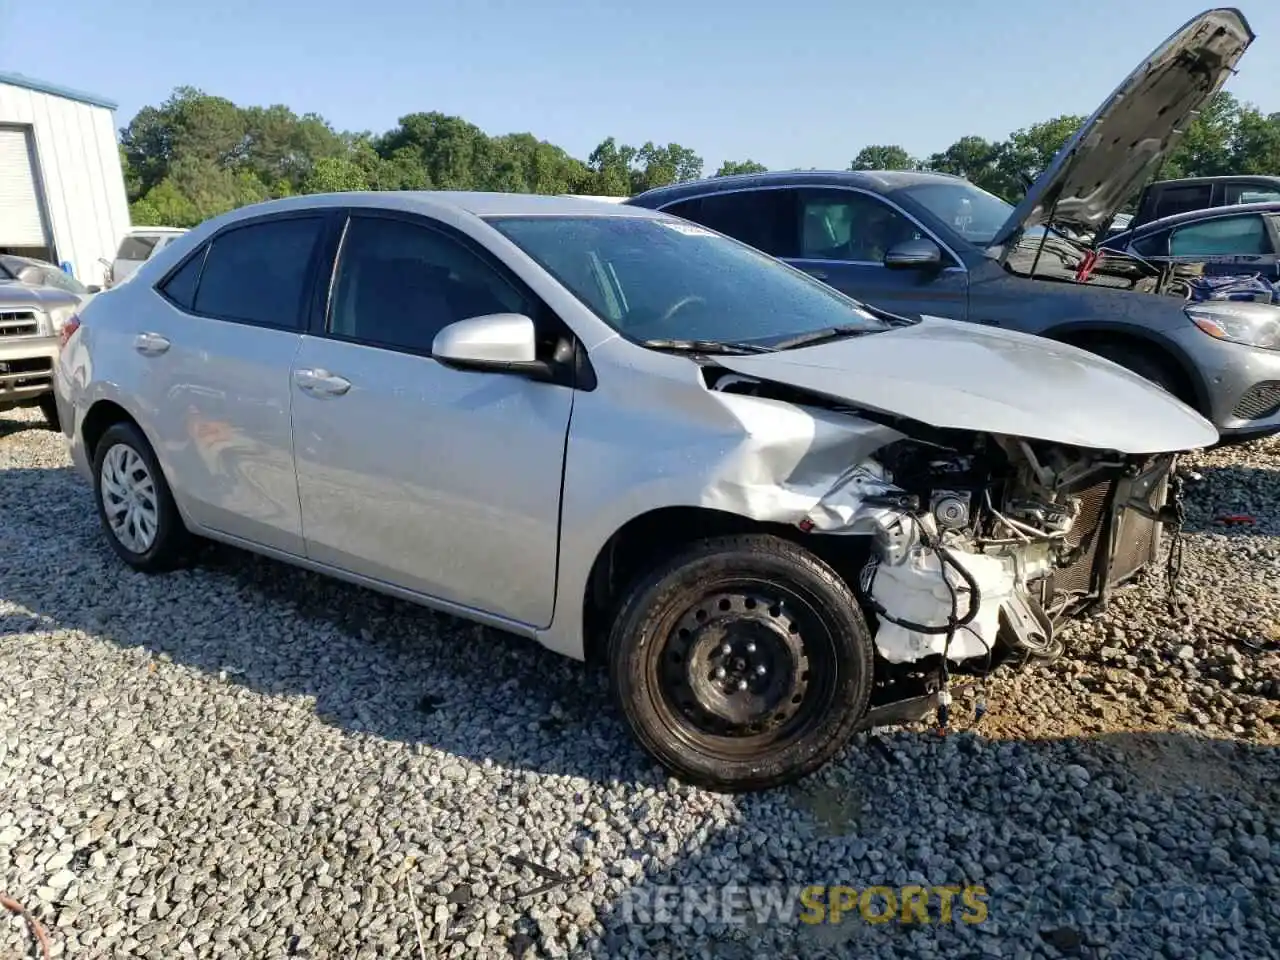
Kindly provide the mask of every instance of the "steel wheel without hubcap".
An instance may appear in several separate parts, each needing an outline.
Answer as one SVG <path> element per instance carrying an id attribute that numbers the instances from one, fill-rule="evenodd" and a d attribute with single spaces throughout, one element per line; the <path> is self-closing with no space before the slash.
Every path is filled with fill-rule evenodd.
<path id="1" fill-rule="evenodd" d="M 873 665 L 871 637 L 854 594 L 835 571 L 800 545 L 771 535 L 751 533 L 710 538 L 692 543 L 652 572 L 637 579 L 618 612 L 609 639 L 610 678 L 618 704 L 639 744 L 668 770 L 686 781 L 722 790 L 758 789 L 790 782 L 823 765 L 847 741 L 868 703 Z"/>
<path id="2" fill-rule="evenodd" d="M 159 526 L 159 512 L 156 494 L 155 482 L 145 461 L 133 448 L 118 442 L 106 451 L 100 474 L 100 494 L 110 530 L 123 547 L 136 554 L 146 553 L 155 542 Z"/>
<path id="3" fill-rule="evenodd" d="M 659 688 L 668 708 L 676 710 L 695 736 L 742 738 L 775 735 L 796 721 L 801 721 L 810 679 L 807 655 L 800 624 L 805 617 L 792 613 L 800 604 L 759 591 L 712 594 L 686 611 L 666 642 Z M 731 743 L 720 747 L 734 750 Z"/>

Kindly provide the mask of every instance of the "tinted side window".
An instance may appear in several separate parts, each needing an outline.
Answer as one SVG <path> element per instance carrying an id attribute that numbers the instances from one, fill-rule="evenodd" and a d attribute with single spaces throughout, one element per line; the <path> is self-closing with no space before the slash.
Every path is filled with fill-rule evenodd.
<path id="1" fill-rule="evenodd" d="M 1132 247 L 1135 253 L 1143 257 L 1163 257 L 1168 256 L 1169 233 L 1166 231 L 1143 237 L 1133 242 Z"/>
<path id="2" fill-rule="evenodd" d="M 427 354 L 438 331 L 459 319 L 506 312 L 537 316 L 537 305 L 473 251 L 440 231 L 402 220 L 357 216 L 350 219 L 340 254 L 329 328 L 333 334 L 371 344 Z"/>
<path id="3" fill-rule="evenodd" d="M 1157 219 L 1183 212 L 1209 208 L 1212 202 L 1212 185 L 1200 185 L 1171 188 L 1163 191 L 1159 194 L 1153 219 Z"/>
<path id="4" fill-rule="evenodd" d="M 194 302 L 196 287 L 208 248 L 207 244 L 191 256 L 187 260 L 160 288 L 162 294 L 178 306 L 191 311 Z"/>
<path id="5" fill-rule="evenodd" d="M 1267 254 L 1273 251 L 1265 223 L 1260 216 L 1250 215 L 1215 219 L 1174 230 L 1170 244 L 1170 254 L 1175 256 L 1254 255 Z"/>
<path id="6" fill-rule="evenodd" d="M 225 319 L 243 321 L 286 329 L 301 329 L 306 280 L 313 250 L 320 235 L 323 221 L 319 216 L 268 221 L 232 229 L 214 238 L 206 257 L 194 303 L 195 312 Z"/>
<path id="7" fill-rule="evenodd" d="M 801 195 L 801 258 L 882 263 L 887 250 L 900 242 L 925 236 L 914 223 L 885 203 L 869 195 L 848 191 L 802 190 Z"/>
<path id="8" fill-rule="evenodd" d="M 793 257 L 797 255 L 796 232 L 795 190 L 784 189 L 746 191 L 710 195 L 691 201 L 685 201 L 663 208 L 665 212 L 697 222 L 775 257 Z"/>

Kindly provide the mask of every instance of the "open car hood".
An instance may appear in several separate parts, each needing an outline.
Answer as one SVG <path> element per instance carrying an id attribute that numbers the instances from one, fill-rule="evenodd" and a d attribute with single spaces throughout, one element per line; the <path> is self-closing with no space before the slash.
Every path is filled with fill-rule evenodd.
<path id="1" fill-rule="evenodd" d="M 1195 411 L 1146 379 L 1092 353 L 1034 336 L 956 321 L 928 317 L 911 326 L 773 353 L 714 357 L 717 364 L 738 374 L 799 388 L 857 408 L 910 419 L 937 428 L 998 434 L 1129 454 L 1172 453 L 1210 445 L 1218 441 L 1218 431 Z"/>
<path id="2" fill-rule="evenodd" d="M 1056 155 L 991 242 L 1007 251 L 1021 231 L 1052 223 L 1095 238 L 1123 205 L 1151 176 L 1207 102 L 1223 85 L 1255 37 L 1244 15 L 1232 7 L 1208 10 L 1186 23 L 1138 66 L 1090 117 Z"/>

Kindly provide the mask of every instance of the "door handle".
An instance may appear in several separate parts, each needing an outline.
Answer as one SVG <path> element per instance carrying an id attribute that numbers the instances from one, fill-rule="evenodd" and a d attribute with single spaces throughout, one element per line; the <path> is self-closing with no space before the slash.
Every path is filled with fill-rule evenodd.
<path id="1" fill-rule="evenodd" d="M 829 275 L 826 271 L 816 270 L 810 270 L 809 275 L 814 278 L 821 281 L 825 281 L 829 279 Z"/>
<path id="2" fill-rule="evenodd" d="M 135 350 L 146 357 L 162 355 L 170 348 L 171 344 L 168 339 L 158 334 L 150 332 L 143 332 L 136 336 L 134 343 Z"/>
<path id="3" fill-rule="evenodd" d="M 348 392 L 351 386 L 351 382 L 343 377 L 332 374 L 322 369 L 301 369 L 294 372 L 294 379 L 299 388 L 315 396 L 340 396 Z"/>

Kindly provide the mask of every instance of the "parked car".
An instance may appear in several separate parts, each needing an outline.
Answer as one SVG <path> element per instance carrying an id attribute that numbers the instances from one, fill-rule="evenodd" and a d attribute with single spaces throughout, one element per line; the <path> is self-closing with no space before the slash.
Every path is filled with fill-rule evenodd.
<path id="1" fill-rule="evenodd" d="M 672 213 L 737 238 L 787 261 L 858 299 L 907 316 L 937 315 L 1028 332 L 1089 349 L 1147 377 L 1198 409 L 1227 437 L 1239 439 L 1280 431 L 1280 310 L 1263 305 L 1186 302 L 1133 290 L 1136 280 L 1100 270 L 1083 283 L 1076 280 L 1098 233 L 1176 142 L 1189 117 L 1220 87 L 1254 37 L 1240 13 L 1220 8 L 1195 17 L 1141 64 L 1066 144 L 1016 208 L 960 178 L 921 172 L 788 172 L 717 178 L 659 188 L 629 199 L 628 204 Z M 1138 140 L 1152 149 L 1131 149 Z"/>
<path id="2" fill-rule="evenodd" d="M 51 263 L 16 255 L 0 254 L 0 411 L 27 406 L 39 406 L 51 427 L 58 428 L 57 408 L 53 390 L 53 369 L 58 350 L 60 332 L 82 303 L 91 298 L 93 292 Z"/>
<path id="3" fill-rule="evenodd" d="M 1059 619 L 1098 602 L 1153 561 L 1163 523 L 1177 518 L 1169 480 L 1177 452 L 1216 442 L 1214 427 L 1170 394 L 1098 356 L 1024 335 L 945 320 L 904 323 L 860 304 L 771 257 L 684 220 L 636 207 L 520 194 L 380 192 L 292 197 L 213 218 L 172 244 L 82 311 L 58 362 L 59 402 L 74 464 L 91 483 L 105 535 L 125 564 L 151 572 L 179 563 L 191 534 L 223 541 L 517 633 L 571 657 L 604 656 L 620 709 L 644 749 L 679 777 L 727 790 L 785 783 L 824 764 L 857 728 L 917 715 L 947 698 L 950 671 L 982 670 L 1008 656 L 1053 656 Z"/>
<path id="4" fill-rule="evenodd" d="M 1272 281 L 1280 279 L 1280 201 L 1197 210 L 1155 220 L 1112 236 L 1101 244 L 1102 253 L 1142 260 L 1166 268 L 1193 266 L 1197 274 L 1209 276 L 1256 275 Z"/>
<path id="5" fill-rule="evenodd" d="M 186 232 L 185 228 L 159 227 L 133 227 L 123 238 L 114 260 L 107 267 L 107 286 L 109 287 L 122 282 L 134 272 L 140 264 Z"/>
<path id="6" fill-rule="evenodd" d="M 1224 176 L 1174 179 L 1154 182 L 1145 187 L 1138 202 L 1137 211 L 1127 226 L 1132 229 L 1150 222 L 1183 213 L 1220 207 L 1267 202 L 1280 202 L 1280 177 L 1259 175 L 1229 175 Z"/>

